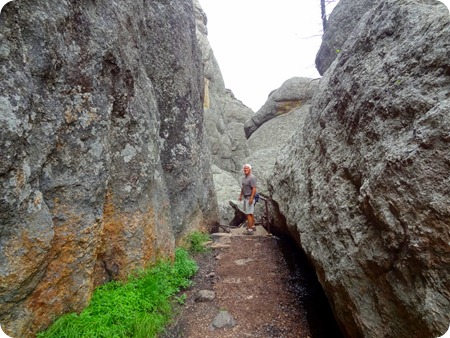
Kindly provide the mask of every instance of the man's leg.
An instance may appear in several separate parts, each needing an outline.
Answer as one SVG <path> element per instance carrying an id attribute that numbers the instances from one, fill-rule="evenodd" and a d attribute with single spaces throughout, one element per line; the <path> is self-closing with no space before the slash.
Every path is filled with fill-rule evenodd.
<path id="1" fill-rule="evenodd" d="M 254 221 L 253 214 L 246 214 L 247 220 L 247 226 L 245 230 L 244 229 L 244 234 L 248 235 L 252 235 L 255 229 L 254 226 Z"/>
<path id="2" fill-rule="evenodd" d="M 254 215 L 254 211 L 255 203 L 253 200 L 253 204 L 249 206 L 249 210 L 247 216 L 248 224 L 248 228 L 252 230 L 255 230 L 255 227 L 254 222 L 255 224 Z"/>
<path id="3" fill-rule="evenodd" d="M 253 205 L 249 205 L 248 200 L 244 200 L 244 212 L 246 213 L 247 223 L 247 229 L 245 230 L 248 230 L 250 235 L 255 229 L 254 224 L 255 223 L 254 218 L 253 212 L 254 208 L 254 202 Z"/>
<path id="4" fill-rule="evenodd" d="M 248 224 L 248 228 L 253 229 L 254 225 L 254 218 L 253 214 L 248 214 L 247 216 Z"/>

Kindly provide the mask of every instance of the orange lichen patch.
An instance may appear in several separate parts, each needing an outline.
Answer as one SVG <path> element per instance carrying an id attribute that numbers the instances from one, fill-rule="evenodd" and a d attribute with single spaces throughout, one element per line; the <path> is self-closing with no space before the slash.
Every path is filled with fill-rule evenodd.
<path id="1" fill-rule="evenodd" d="M 119 277 L 119 267 L 126 265 L 123 240 L 124 221 L 118 214 L 113 203 L 112 193 L 109 190 L 106 195 L 103 211 L 103 224 L 101 236 L 101 243 L 97 251 L 97 261 L 104 262 L 101 264 L 96 264 L 96 269 L 95 274 L 96 278 L 95 285 L 100 285 L 103 281 L 107 281 L 110 279 Z"/>
<path id="2" fill-rule="evenodd" d="M 50 247 L 50 236 L 41 238 L 29 233 L 25 230 L 19 233 L 14 239 L 7 242 L 3 248 L 2 253 L 6 267 L 15 266 L 11 269 L 6 269 L 7 273 L 2 276 L 1 281 L 1 285 L 4 290 L 10 290 L 14 294 L 14 288 L 17 292 L 12 297 L 9 302 L 2 304 L 3 312 L 8 313 L 14 308 L 21 299 L 25 290 L 36 282 L 36 278 L 45 267 L 48 260 Z M 29 318 L 22 318 L 13 325 L 17 326 L 28 326 Z M 4 328 L 7 330 L 10 324 L 7 319 L 3 321 Z M 22 226 L 17 227 L 22 228 Z"/>
<path id="3" fill-rule="evenodd" d="M 151 262 L 155 257 L 155 244 L 156 240 L 155 227 L 155 218 L 156 220 L 154 209 L 150 207 L 146 214 L 146 218 L 149 222 L 144 228 L 144 242 L 143 247 L 151 250 L 145 250 L 143 258 L 144 262 Z"/>
<path id="4" fill-rule="evenodd" d="M 30 335 L 45 328 L 55 319 L 64 313 L 81 311 L 88 303 L 93 291 L 94 287 L 113 279 L 125 280 L 129 274 L 139 268 L 144 268 L 150 266 L 159 258 L 174 257 L 174 241 L 170 226 L 167 222 L 167 209 L 156 209 L 151 204 L 144 213 L 140 209 L 130 210 L 120 210 L 120 199 L 115 200 L 112 193 L 108 192 L 104 202 L 103 217 L 95 220 L 92 225 L 86 224 L 86 219 L 92 219 L 92 215 L 86 215 L 79 211 L 76 206 L 63 204 L 59 199 L 54 198 L 53 219 L 54 236 L 49 250 L 45 258 L 48 263 L 45 273 L 40 282 L 26 301 L 25 308 L 32 314 L 26 319 L 27 333 Z"/>
<path id="5" fill-rule="evenodd" d="M 280 115 L 285 114 L 292 110 L 293 109 L 301 106 L 303 102 L 302 100 L 292 100 L 288 101 L 278 101 L 277 104 L 276 116 Z"/>
<path id="6" fill-rule="evenodd" d="M 92 289 L 92 284 L 89 280 L 92 273 L 92 255 L 93 249 L 96 245 L 96 235 L 98 223 L 86 228 L 83 222 L 83 217 L 69 206 L 57 205 L 54 210 L 54 214 L 63 212 L 67 220 L 54 226 L 54 236 L 48 256 L 48 264 L 45 274 L 26 302 L 26 307 L 32 313 L 28 330 L 29 335 L 44 328 L 58 316 L 66 312 L 81 310 L 88 302 Z"/>
<path id="7" fill-rule="evenodd" d="M 116 249 L 118 253 L 122 253 L 123 249 L 120 249 L 120 238 L 123 237 L 122 234 L 124 227 L 124 223 L 122 219 L 118 214 L 115 209 L 114 205 L 112 201 L 112 195 L 109 191 L 106 196 L 103 212 L 103 218 L 102 241 L 102 245 L 106 241 L 111 244 L 115 244 Z M 115 238 L 118 241 L 114 241 Z"/>
<path id="8" fill-rule="evenodd" d="M 163 236 L 158 229 L 160 222 L 165 222 L 162 216 L 157 213 L 152 206 L 148 207 L 147 211 L 143 213 L 136 210 L 130 211 L 119 210 L 120 208 L 114 200 L 112 192 L 108 192 L 105 200 L 101 246 L 98 251 L 97 261 L 95 275 L 95 284 L 98 285 L 108 280 L 113 279 L 125 280 L 133 270 L 146 267 L 152 264 L 158 257 L 158 253 L 164 252 L 166 256 L 173 251 L 173 245 L 170 245 L 171 241 Z M 159 243 L 163 243 L 163 250 L 157 250 L 159 247 Z M 164 225 L 165 229 L 169 230 L 168 225 Z"/>

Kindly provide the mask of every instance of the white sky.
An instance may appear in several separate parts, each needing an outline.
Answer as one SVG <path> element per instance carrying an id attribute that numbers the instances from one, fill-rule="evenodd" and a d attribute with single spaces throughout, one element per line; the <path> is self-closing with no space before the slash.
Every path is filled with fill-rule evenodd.
<path id="1" fill-rule="evenodd" d="M 237 98 L 255 111 L 263 105 L 269 93 L 273 90 L 279 88 L 282 83 L 293 76 L 302 76 L 314 78 L 319 77 L 314 65 L 315 57 L 321 42 L 321 25 L 319 0 L 279 0 L 275 1 L 259 0 L 199 0 L 208 18 L 208 38 L 220 67 L 227 88 L 231 89 Z M 8 0 L 0 0 L 1 9 Z M 441 1 L 450 7 L 450 0 Z"/>

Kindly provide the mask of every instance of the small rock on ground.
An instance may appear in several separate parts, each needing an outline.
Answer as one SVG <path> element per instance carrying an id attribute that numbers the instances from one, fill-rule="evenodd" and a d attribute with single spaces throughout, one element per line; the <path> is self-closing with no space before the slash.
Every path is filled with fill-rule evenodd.
<path id="1" fill-rule="evenodd" d="M 233 327 L 237 324 L 236 323 L 235 319 L 227 311 L 221 310 L 214 319 L 211 325 L 212 330 L 217 329 L 228 327 Z"/>
<path id="2" fill-rule="evenodd" d="M 215 296 L 215 292 L 210 290 L 200 290 L 197 294 L 195 299 L 197 302 L 201 302 L 210 301 L 214 300 Z"/>

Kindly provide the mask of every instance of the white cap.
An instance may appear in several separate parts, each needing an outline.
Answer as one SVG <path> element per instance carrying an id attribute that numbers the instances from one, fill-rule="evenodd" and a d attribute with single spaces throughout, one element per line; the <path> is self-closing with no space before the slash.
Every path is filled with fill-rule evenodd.
<path id="1" fill-rule="evenodd" d="M 248 167 L 251 171 L 252 168 L 250 164 L 245 164 L 244 163 L 243 168 Z"/>

